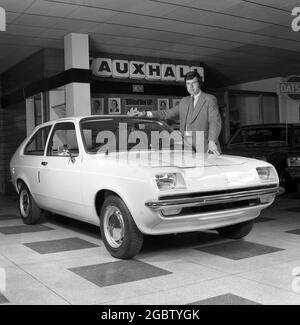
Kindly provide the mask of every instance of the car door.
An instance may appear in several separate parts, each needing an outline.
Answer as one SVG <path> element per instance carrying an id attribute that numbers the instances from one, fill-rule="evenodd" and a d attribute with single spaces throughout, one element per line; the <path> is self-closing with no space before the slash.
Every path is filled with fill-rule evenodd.
<path id="1" fill-rule="evenodd" d="M 74 122 L 58 122 L 54 126 L 49 139 L 46 154 L 42 162 L 42 168 L 40 176 L 40 181 L 42 185 L 42 190 L 45 201 L 44 203 L 47 209 L 51 211 L 72 217 L 79 218 L 84 215 L 84 208 L 82 204 L 81 179 L 81 175 L 82 157 L 79 151 L 78 140 Z"/>
<path id="2" fill-rule="evenodd" d="M 46 125 L 48 126 L 41 127 L 36 131 L 27 143 L 24 148 L 22 155 L 22 162 L 19 167 L 21 171 L 20 170 L 21 177 L 25 182 L 36 201 L 38 205 L 42 206 L 41 188 L 40 179 L 41 164 L 44 159 L 44 154 L 48 138 L 52 125 Z"/>

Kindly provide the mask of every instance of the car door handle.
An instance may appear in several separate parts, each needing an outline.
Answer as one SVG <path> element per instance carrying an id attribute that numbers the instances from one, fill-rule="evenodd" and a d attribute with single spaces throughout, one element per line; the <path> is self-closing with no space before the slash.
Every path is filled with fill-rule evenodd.
<path id="1" fill-rule="evenodd" d="M 45 161 L 44 161 L 40 163 L 42 164 L 41 165 L 45 166 L 49 163 Z"/>

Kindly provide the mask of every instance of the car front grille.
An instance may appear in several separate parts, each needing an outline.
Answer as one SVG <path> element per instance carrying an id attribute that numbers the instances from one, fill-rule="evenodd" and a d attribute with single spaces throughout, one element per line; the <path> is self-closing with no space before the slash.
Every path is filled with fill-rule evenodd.
<path id="1" fill-rule="evenodd" d="M 176 214 L 165 214 L 163 209 L 161 212 L 164 217 L 174 217 L 189 216 L 191 215 L 205 213 L 221 211 L 232 210 L 242 208 L 252 207 L 260 205 L 261 203 L 260 199 L 252 199 L 248 200 L 245 200 L 233 202 L 223 203 L 208 205 L 189 207 L 182 208 L 180 212 Z"/>

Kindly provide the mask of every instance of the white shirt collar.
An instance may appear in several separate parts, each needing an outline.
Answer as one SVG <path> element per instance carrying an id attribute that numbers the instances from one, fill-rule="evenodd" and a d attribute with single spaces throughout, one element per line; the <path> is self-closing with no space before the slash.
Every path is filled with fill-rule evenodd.
<path id="1" fill-rule="evenodd" d="M 198 100 L 202 92 L 200 89 L 200 92 L 194 96 L 194 103 L 195 102 Z M 191 95 L 192 96 L 193 98 L 193 95 Z"/>

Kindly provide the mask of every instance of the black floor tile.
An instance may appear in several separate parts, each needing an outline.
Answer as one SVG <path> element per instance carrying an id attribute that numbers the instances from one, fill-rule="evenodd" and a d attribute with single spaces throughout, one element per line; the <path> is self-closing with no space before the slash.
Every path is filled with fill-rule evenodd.
<path id="1" fill-rule="evenodd" d="M 0 233 L 7 235 L 14 234 L 18 234 L 35 232 L 44 231 L 54 230 L 54 229 L 47 226 L 41 225 L 23 225 L 19 226 L 14 226 L 4 227 L 0 227 Z"/>
<path id="2" fill-rule="evenodd" d="M 282 209 L 282 211 L 286 211 L 290 212 L 299 213 L 300 215 L 300 207 L 291 207 L 293 208 L 288 208 Z"/>
<path id="3" fill-rule="evenodd" d="M 191 303 L 188 305 L 262 305 L 258 303 L 244 298 L 233 294 L 227 293 L 229 294 L 225 294 L 217 296 L 202 300 Z"/>
<path id="4" fill-rule="evenodd" d="M 197 250 L 234 260 L 238 260 L 257 256 L 271 253 L 283 250 L 283 249 L 275 247 L 258 244 L 241 240 L 240 240 L 214 245 L 204 247 L 200 247 L 194 248 Z"/>
<path id="5" fill-rule="evenodd" d="M 89 248 L 99 247 L 100 246 L 90 242 L 89 242 L 79 238 L 66 238 L 64 239 L 44 241 L 43 241 L 28 243 L 24 243 L 23 245 L 41 254 L 47 254 L 68 251 L 77 250 Z"/>
<path id="6" fill-rule="evenodd" d="M 20 219 L 20 217 L 18 215 L 14 214 L 1 214 L 1 210 L 0 213 L 0 221 L 3 220 L 9 220 L 16 219 Z"/>
<path id="7" fill-rule="evenodd" d="M 295 235 L 300 235 L 300 228 L 298 229 L 297 229 L 286 231 L 286 233 L 297 234 Z"/>
<path id="8" fill-rule="evenodd" d="M 259 217 L 255 219 L 255 223 L 259 223 L 269 221 L 275 220 L 276 219 L 265 217 Z"/>
<path id="9" fill-rule="evenodd" d="M 136 260 L 129 260 L 127 261 L 122 261 L 99 264 L 72 268 L 68 269 L 73 272 L 98 286 L 103 287 L 135 281 L 171 274 L 171 272 L 165 270 Z"/>

